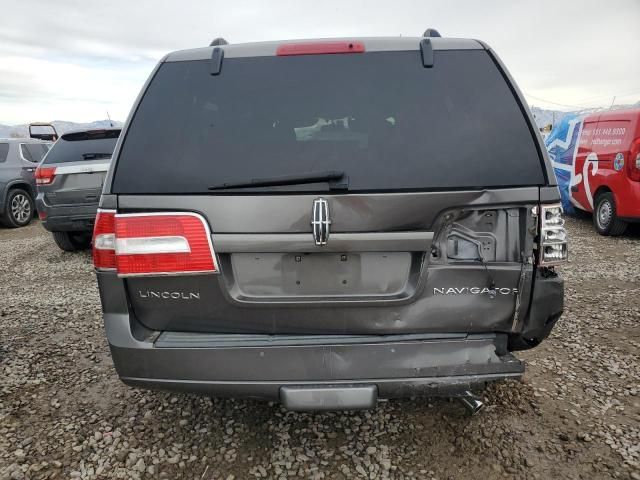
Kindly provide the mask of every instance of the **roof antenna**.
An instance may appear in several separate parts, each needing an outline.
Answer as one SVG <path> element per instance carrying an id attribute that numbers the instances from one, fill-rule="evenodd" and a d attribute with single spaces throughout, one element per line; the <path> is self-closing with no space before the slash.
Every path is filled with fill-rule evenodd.
<path id="1" fill-rule="evenodd" d="M 109 121 L 111 127 L 114 127 L 113 123 L 110 117 L 108 110 L 105 112 L 107 113 L 107 117 Z"/>
<path id="2" fill-rule="evenodd" d="M 211 41 L 211 42 L 209 46 L 216 46 L 227 45 L 228 43 L 225 39 L 221 37 L 218 37 Z"/>
<path id="3" fill-rule="evenodd" d="M 432 28 L 428 28 L 423 34 L 423 37 L 430 38 L 437 37 L 441 37 L 441 35 L 437 30 Z"/>

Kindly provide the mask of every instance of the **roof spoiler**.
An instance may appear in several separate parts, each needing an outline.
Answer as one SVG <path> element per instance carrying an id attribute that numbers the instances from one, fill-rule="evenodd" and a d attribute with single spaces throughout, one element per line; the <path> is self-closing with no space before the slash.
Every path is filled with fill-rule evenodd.
<path id="1" fill-rule="evenodd" d="M 436 29 L 429 28 L 423 33 L 423 38 L 420 43 L 421 56 L 424 68 L 429 68 L 433 67 L 434 61 L 433 51 L 433 47 L 431 42 L 431 38 L 437 38 L 441 37 L 440 33 Z"/>
<path id="2" fill-rule="evenodd" d="M 56 141 L 59 137 L 58 133 L 56 129 L 52 124 L 48 123 L 35 122 L 29 124 L 29 134 L 30 138 L 41 140 L 50 141 Z M 47 127 L 51 129 L 53 133 L 35 133 L 33 127 Z"/>

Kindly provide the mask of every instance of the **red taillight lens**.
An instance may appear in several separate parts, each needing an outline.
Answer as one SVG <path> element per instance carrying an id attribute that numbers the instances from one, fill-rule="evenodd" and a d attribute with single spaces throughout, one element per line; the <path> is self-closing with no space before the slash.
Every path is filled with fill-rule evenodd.
<path id="1" fill-rule="evenodd" d="M 636 138 L 632 144 L 630 151 L 629 160 L 627 163 L 627 173 L 629 178 L 633 181 L 640 182 L 640 138 Z"/>
<path id="2" fill-rule="evenodd" d="M 112 270 L 116 268 L 115 249 L 115 211 L 111 210 L 98 210 L 94 225 L 93 240 L 93 259 L 95 268 L 102 270 Z"/>
<path id="3" fill-rule="evenodd" d="M 328 41 L 326 42 L 318 42 L 290 43 L 281 45 L 277 48 L 276 55 L 280 56 L 303 55 L 326 54 L 362 53 L 366 50 L 363 42 L 356 41 Z"/>
<path id="4" fill-rule="evenodd" d="M 199 273 L 216 273 L 217 269 L 209 230 L 205 221 L 200 215 L 193 213 L 159 213 L 155 214 L 128 214 L 116 215 L 115 246 L 117 271 L 119 276 L 130 276 Z"/>
<path id="5" fill-rule="evenodd" d="M 117 214 L 113 211 L 100 210 L 97 215 L 94 229 L 93 248 L 94 264 L 97 269 L 115 269 L 120 277 L 138 276 L 171 275 L 197 273 L 218 273 L 208 225 L 202 216 L 194 213 L 167 213 Z"/>
<path id="6" fill-rule="evenodd" d="M 55 173 L 56 169 L 55 167 L 38 167 L 35 172 L 36 185 L 47 185 L 52 183 L 55 177 Z"/>

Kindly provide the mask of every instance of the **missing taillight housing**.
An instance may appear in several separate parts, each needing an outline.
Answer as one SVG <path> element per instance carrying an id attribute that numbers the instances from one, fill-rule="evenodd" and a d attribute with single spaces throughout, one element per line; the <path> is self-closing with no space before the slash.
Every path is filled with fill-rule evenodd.
<path id="1" fill-rule="evenodd" d="M 38 167 L 35 172 L 35 179 L 37 185 L 48 185 L 52 183 L 55 177 L 56 167 Z"/>
<path id="2" fill-rule="evenodd" d="M 97 269 L 115 269 L 120 277 L 172 275 L 204 273 L 217 273 L 218 269 L 211 241 L 211 235 L 206 221 L 201 215 L 189 212 L 169 213 L 150 213 L 118 214 L 110 212 L 99 212 L 94 233 L 94 262 Z M 101 214 L 108 213 L 105 218 Z M 112 215 L 113 223 L 109 223 Z"/>
<path id="3" fill-rule="evenodd" d="M 540 265 L 547 266 L 560 264 L 566 261 L 568 257 L 568 251 L 566 230 L 564 226 L 563 212 L 561 204 L 552 204 L 550 205 L 541 205 L 539 210 L 540 220 L 539 245 L 539 253 L 538 262 Z"/>

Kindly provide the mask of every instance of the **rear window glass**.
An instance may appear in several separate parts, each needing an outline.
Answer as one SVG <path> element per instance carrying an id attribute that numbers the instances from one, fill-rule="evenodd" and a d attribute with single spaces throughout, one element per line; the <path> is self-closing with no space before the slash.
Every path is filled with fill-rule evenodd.
<path id="1" fill-rule="evenodd" d="M 9 144 L 7 143 L 0 143 L 0 163 L 5 162 L 7 158 L 9 150 Z"/>
<path id="2" fill-rule="evenodd" d="M 52 164 L 84 161 L 104 159 L 108 159 L 112 156 L 120 131 L 118 130 L 106 130 L 108 131 L 86 132 L 80 132 L 63 135 L 60 139 L 58 139 L 44 159 L 43 164 Z"/>
<path id="3" fill-rule="evenodd" d="M 341 171 L 348 177 L 349 191 L 385 191 L 537 185 L 544 183 L 542 163 L 529 126 L 505 80 L 486 51 L 459 51 L 435 51 L 434 68 L 423 68 L 419 52 L 373 52 L 364 54 L 237 58 L 224 59 L 221 75 L 211 76 L 209 60 L 166 63 L 160 67 L 138 107 L 121 149 L 112 187 L 113 193 L 205 193 L 213 185 L 318 172 Z M 289 185 L 277 191 L 303 191 L 311 188 L 307 185 Z M 274 187 L 251 188 L 258 191 Z"/>
<path id="4" fill-rule="evenodd" d="M 47 152 L 50 147 L 46 144 L 21 144 L 20 146 L 22 157 L 26 160 L 35 163 L 39 163 Z"/>

